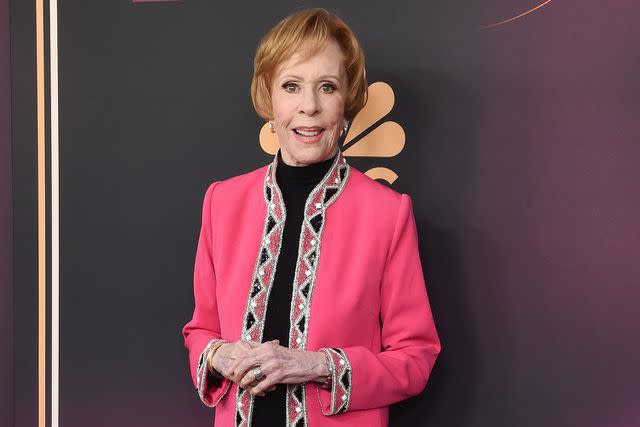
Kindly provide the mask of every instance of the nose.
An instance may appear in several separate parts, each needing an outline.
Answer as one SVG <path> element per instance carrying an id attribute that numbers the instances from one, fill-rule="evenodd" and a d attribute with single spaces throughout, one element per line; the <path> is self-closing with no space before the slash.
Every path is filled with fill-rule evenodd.
<path id="1" fill-rule="evenodd" d="M 300 113 L 310 116 L 313 116 L 320 112 L 320 106 L 317 94 L 314 90 L 303 90 L 301 96 L 299 110 Z"/>

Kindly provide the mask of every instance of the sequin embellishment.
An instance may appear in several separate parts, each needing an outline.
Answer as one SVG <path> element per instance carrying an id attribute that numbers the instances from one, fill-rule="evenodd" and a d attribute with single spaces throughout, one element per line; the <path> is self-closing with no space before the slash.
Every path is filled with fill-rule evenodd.
<path id="1" fill-rule="evenodd" d="M 305 205 L 304 218 L 300 237 L 293 289 L 290 313 L 290 324 L 289 345 L 291 349 L 306 350 L 308 325 L 311 312 L 310 307 L 321 246 L 317 243 L 321 242 L 326 218 L 326 210 L 337 198 L 343 189 L 349 173 L 349 168 L 344 158 L 340 155 L 334 165 L 320 183 L 310 194 Z M 308 426 L 304 385 L 295 385 L 287 385 L 287 427 Z"/>
<path id="2" fill-rule="evenodd" d="M 344 351 L 339 348 L 322 348 L 321 350 L 327 354 L 332 365 L 331 392 L 330 412 L 325 412 L 321 404 L 321 409 L 324 415 L 335 415 L 347 411 L 351 398 L 351 367 Z M 318 400 L 321 400 L 317 388 Z"/>
<path id="3" fill-rule="evenodd" d="M 324 227 L 326 210 L 337 198 L 346 184 L 349 173 L 349 166 L 340 152 L 329 170 L 320 182 L 311 192 L 306 201 L 295 271 L 290 316 L 290 347 L 302 350 L 306 347 L 307 332 L 310 313 L 310 304 L 320 252 L 322 234 Z M 286 213 L 282 195 L 276 182 L 277 155 L 267 169 L 264 182 L 264 197 L 267 208 L 260 248 L 258 252 L 257 258 L 242 325 L 242 339 L 262 342 L 268 300 L 275 274 L 276 263 L 280 253 Z M 308 427 L 304 385 L 288 385 L 286 399 L 287 427 Z M 254 398 L 249 392 L 238 387 L 236 395 L 235 427 L 250 427 L 253 410 Z"/>
<path id="4" fill-rule="evenodd" d="M 277 156 L 273 163 L 268 167 L 264 182 L 264 199 L 267 208 L 258 256 L 255 266 L 242 325 L 242 339 L 261 342 L 262 338 L 268 300 L 275 273 L 276 262 L 280 253 L 284 226 L 286 217 L 282 195 L 275 181 L 275 167 L 277 160 Z M 247 390 L 237 387 L 236 396 L 236 403 L 235 426 L 240 427 L 247 427 L 251 426 L 254 398 Z"/>

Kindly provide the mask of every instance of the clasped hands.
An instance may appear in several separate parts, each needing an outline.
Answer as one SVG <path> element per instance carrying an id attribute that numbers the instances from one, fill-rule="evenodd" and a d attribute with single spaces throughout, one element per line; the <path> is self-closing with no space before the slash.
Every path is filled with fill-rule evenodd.
<path id="1" fill-rule="evenodd" d="M 211 360 L 212 367 L 226 378 L 247 390 L 254 396 L 264 396 L 267 391 L 274 391 L 277 384 L 298 384 L 310 381 L 323 382 L 328 374 L 324 354 L 319 352 L 311 352 L 292 349 L 279 345 L 278 339 L 261 343 L 250 341 L 240 340 L 232 343 L 226 343 L 219 347 Z M 257 381 L 255 370 L 258 365 L 263 376 Z"/>

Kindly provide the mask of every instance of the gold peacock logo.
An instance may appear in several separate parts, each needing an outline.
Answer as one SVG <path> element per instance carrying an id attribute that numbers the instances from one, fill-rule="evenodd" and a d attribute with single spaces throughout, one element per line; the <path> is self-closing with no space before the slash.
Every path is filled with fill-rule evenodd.
<path id="1" fill-rule="evenodd" d="M 361 157 L 388 158 L 396 156 L 403 150 L 405 143 L 405 132 L 399 124 L 390 120 L 379 123 L 383 118 L 389 114 L 395 104 L 395 96 L 391 87 L 383 82 L 377 82 L 370 85 L 368 89 L 368 99 L 366 105 L 354 118 L 342 143 L 342 152 L 345 157 Z M 260 129 L 259 140 L 261 148 L 270 155 L 275 155 L 279 147 L 279 142 L 276 134 L 270 132 L 267 123 Z M 373 167 L 364 173 L 372 179 L 383 180 L 391 184 L 398 178 L 397 173 L 386 167 Z"/>

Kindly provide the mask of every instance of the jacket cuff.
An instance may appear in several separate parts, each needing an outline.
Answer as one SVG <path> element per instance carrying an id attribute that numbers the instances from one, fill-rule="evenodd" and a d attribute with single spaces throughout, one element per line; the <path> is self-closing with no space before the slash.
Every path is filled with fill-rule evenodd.
<path id="1" fill-rule="evenodd" d="M 198 394 L 203 404 L 209 407 L 214 407 L 224 396 L 230 387 L 231 381 L 225 378 L 223 379 L 216 379 L 208 372 L 207 363 L 209 353 L 217 342 L 221 341 L 221 339 L 212 339 L 207 345 L 200 355 L 198 361 L 197 374 L 196 372 L 197 390 Z M 212 377 L 215 381 L 209 381 Z"/>
<path id="2" fill-rule="evenodd" d="M 323 415 L 336 415 L 347 411 L 351 400 L 351 367 L 348 359 L 344 351 L 339 348 L 322 348 L 318 351 L 323 351 L 328 357 L 329 362 L 331 366 L 331 386 L 327 389 L 322 388 L 318 383 L 316 386 L 316 392 L 320 406 Z"/>

